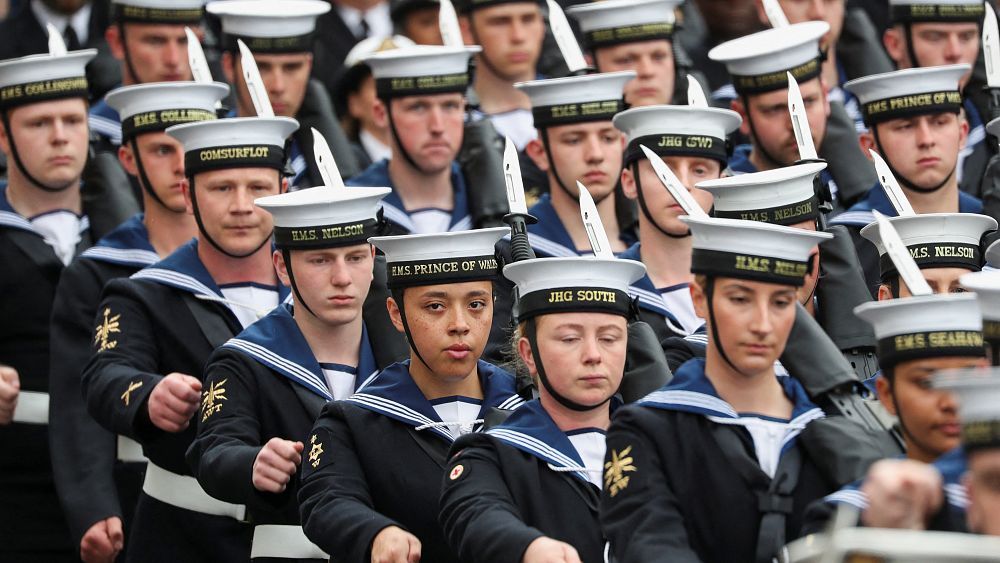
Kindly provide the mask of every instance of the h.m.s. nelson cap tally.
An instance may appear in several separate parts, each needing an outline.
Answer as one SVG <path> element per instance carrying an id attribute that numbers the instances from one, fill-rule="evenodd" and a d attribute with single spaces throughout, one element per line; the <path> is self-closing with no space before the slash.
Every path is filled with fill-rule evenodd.
<path id="1" fill-rule="evenodd" d="M 872 75 L 850 81 L 844 84 L 844 88 L 858 97 L 865 124 L 869 126 L 882 121 L 919 115 L 945 112 L 958 113 L 962 106 L 962 97 L 959 87 L 959 81 L 970 68 L 968 64 L 949 65 L 906 69 Z"/>
<path id="2" fill-rule="evenodd" d="M 984 0 L 889 0 L 891 23 L 948 22 L 969 22 L 982 23 L 985 13 Z"/>
<path id="3" fill-rule="evenodd" d="M 387 287 L 391 289 L 495 279 L 500 275 L 499 263 L 496 257 L 495 244 L 511 231 L 505 226 L 476 230 L 429 234 L 419 234 L 379 237 L 374 237 L 368 240 L 385 254 L 387 266 Z"/>
<path id="4" fill-rule="evenodd" d="M 470 57 L 482 50 L 479 46 L 450 47 L 444 46 L 417 45 L 408 47 L 376 52 L 362 60 L 370 67 L 375 80 L 377 95 L 383 99 L 397 97 L 451 93 L 463 93 L 467 90 L 470 79 L 468 71 Z"/>
<path id="5" fill-rule="evenodd" d="M 585 47 L 590 50 L 627 43 L 654 40 L 671 40 L 675 29 L 675 18 L 674 11 L 684 0 L 604 0 L 597 2 L 587 2 L 569 7 L 566 12 L 576 19 L 584 36 Z"/>
<path id="6" fill-rule="evenodd" d="M 609 121 L 624 108 L 623 90 L 626 84 L 636 76 L 635 71 L 621 71 L 514 83 L 516 87 L 530 98 L 535 127 L 539 129 L 566 124 L 599 121 Z"/>
<path id="7" fill-rule="evenodd" d="M 738 113 L 727 109 L 668 105 L 656 105 L 628 109 L 614 116 L 613 125 L 626 135 L 627 145 L 624 157 L 624 165 L 628 167 L 632 163 L 646 158 L 639 145 L 644 145 L 660 156 L 679 156 L 708 158 L 726 164 L 729 157 L 726 140 L 728 135 L 737 129 L 743 121 Z"/>
<path id="8" fill-rule="evenodd" d="M 278 248 L 292 250 L 342 247 L 365 243 L 378 231 L 378 214 L 381 200 L 391 192 L 391 188 L 352 187 L 339 189 L 321 186 L 257 199 L 254 203 L 269 212 L 273 216 L 275 244 Z"/>
<path id="9" fill-rule="evenodd" d="M 144 133 L 167 130 L 171 126 L 186 123 L 216 119 L 215 104 L 228 94 L 229 86 L 223 83 L 175 82 L 163 82 L 131 85 L 115 89 L 106 95 L 106 103 L 119 113 L 122 126 L 122 139 L 126 141 Z"/>
<path id="10" fill-rule="evenodd" d="M 699 182 L 696 186 L 713 194 L 714 198 L 713 217 L 758 221 L 779 225 L 791 225 L 815 219 L 820 215 L 820 203 L 814 189 L 814 177 L 827 167 L 825 162 L 812 162 L 770 170 Z"/>
<path id="11" fill-rule="evenodd" d="M 64 55 L 39 54 L 0 61 L 0 110 L 23 105 L 60 99 L 77 98 L 89 99 L 88 84 L 85 74 L 85 68 L 89 61 L 97 55 L 97 49 L 72 51 Z"/>
<path id="12" fill-rule="evenodd" d="M 206 9 L 209 13 L 219 16 L 221 20 L 224 48 L 232 52 L 238 51 L 237 40 L 242 40 L 254 54 L 311 52 L 313 48 L 317 18 L 331 9 L 331 3 L 320 0 L 292 0 L 272 1 L 250 0 L 221 0 L 208 3 Z"/>
<path id="13" fill-rule="evenodd" d="M 604 259 L 593 257 L 557 257 L 524 260 L 506 265 L 503 270 L 504 276 L 516 285 L 518 292 L 518 308 L 517 316 L 519 322 L 540 315 L 564 312 L 592 312 L 614 314 L 629 317 L 632 300 L 627 289 L 630 285 L 645 275 L 646 269 L 642 262 L 620 259 Z"/>
<path id="14" fill-rule="evenodd" d="M 829 24 L 819 21 L 811 21 L 791 25 L 786 27 L 769 29 L 722 43 L 711 50 L 708 55 L 710 59 L 724 63 L 731 76 L 735 90 L 743 96 L 788 88 L 787 73 L 791 73 L 799 84 L 819 76 L 821 71 L 820 39 L 829 31 Z"/>
<path id="15" fill-rule="evenodd" d="M 997 229 L 998 223 L 992 217 L 970 213 L 937 213 L 888 218 L 920 269 L 950 267 L 979 271 L 984 263 L 981 242 L 983 235 Z M 887 254 L 878 223 L 873 223 L 861 229 L 861 235 L 873 243 L 879 252 L 881 281 L 886 284 L 898 274 L 896 268 Z"/>
<path id="16" fill-rule="evenodd" d="M 259 167 L 283 170 L 285 166 L 285 153 L 284 148 L 286 140 L 298 127 L 298 121 L 285 117 L 246 117 L 197 122 L 173 126 L 167 129 L 166 133 L 178 140 L 184 146 L 186 173 L 189 177 L 202 172 L 231 168 L 254 168 Z"/>
<path id="17" fill-rule="evenodd" d="M 165 24 L 180 25 L 197 25 L 202 21 L 205 0 L 112 0 L 111 7 L 111 16 L 114 21 L 124 23 Z"/>

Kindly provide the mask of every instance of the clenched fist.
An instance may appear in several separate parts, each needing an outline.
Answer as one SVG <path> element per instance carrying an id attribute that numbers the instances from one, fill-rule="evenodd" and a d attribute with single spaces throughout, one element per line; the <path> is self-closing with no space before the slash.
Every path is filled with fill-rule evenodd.
<path id="1" fill-rule="evenodd" d="M 275 437 L 269 440 L 258 453 L 253 464 L 252 481 L 255 488 L 263 492 L 280 493 L 284 491 L 288 483 L 297 470 L 298 466 L 301 462 L 301 456 L 304 446 L 302 442 L 295 442 Z"/>
<path id="2" fill-rule="evenodd" d="M 419 539 L 413 535 L 396 526 L 389 526 L 378 533 L 373 540 L 371 562 L 376 563 L 419 563 L 421 556 L 421 545 Z"/>
<path id="3" fill-rule="evenodd" d="M 0 426 L 9 424 L 13 421 L 13 416 L 20 390 L 20 385 L 18 373 L 14 368 L 7 366 L 0 366 Z"/>
<path id="4" fill-rule="evenodd" d="M 188 427 L 191 418 L 197 410 L 200 403 L 202 384 L 197 378 L 176 372 L 167 375 L 156 384 L 150 395 L 148 403 L 148 411 L 151 422 L 157 427 L 164 431 L 174 433 L 182 431 Z"/>
<path id="5" fill-rule="evenodd" d="M 540 537 L 530 543 L 522 559 L 522 563 L 581 563 L 581 560 L 575 548 L 569 544 L 546 537 Z"/>

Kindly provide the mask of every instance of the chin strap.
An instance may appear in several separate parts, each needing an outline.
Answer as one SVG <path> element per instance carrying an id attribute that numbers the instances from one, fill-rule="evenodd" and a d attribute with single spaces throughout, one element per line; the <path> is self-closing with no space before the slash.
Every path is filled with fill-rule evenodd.
<path id="1" fill-rule="evenodd" d="M 405 288 L 390 289 L 390 293 L 397 305 L 404 331 L 405 336 L 411 349 L 418 359 L 429 371 L 433 371 L 426 361 L 423 358 L 412 336 L 406 316 L 405 310 L 404 297 Z"/>
<path id="2" fill-rule="evenodd" d="M 955 173 L 958 165 L 957 163 L 941 182 L 931 187 L 923 187 L 916 184 L 904 176 L 894 167 L 882 145 L 878 131 L 878 124 L 872 124 L 871 130 L 875 143 L 876 147 L 881 154 L 889 169 L 902 186 L 918 193 L 926 194 L 933 193 L 939 190 L 947 184 Z"/>
<path id="3" fill-rule="evenodd" d="M 749 102 L 747 95 L 743 94 L 740 97 L 745 109 L 746 120 L 751 132 L 752 137 L 756 142 L 753 146 L 753 150 L 759 151 L 763 157 L 779 168 L 791 165 L 773 156 L 765 147 L 762 138 L 757 134 L 753 120 Z"/>
<path id="4" fill-rule="evenodd" d="M 123 57 L 125 65 L 135 84 L 140 84 L 142 82 L 136 72 L 131 60 L 130 53 L 126 36 L 126 27 L 124 21 L 118 20 L 117 25 L 123 52 Z"/>
<path id="5" fill-rule="evenodd" d="M 528 341 L 532 354 L 540 381 L 548 393 L 561 405 L 571 410 L 578 412 L 583 412 L 593 410 L 601 407 L 608 403 L 613 396 L 613 394 L 597 404 L 591 405 L 585 405 L 574 401 L 562 395 L 554 389 L 546 374 L 537 344 L 537 339 L 535 318 L 533 317 L 525 321 L 525 336 Z"/>
<path id="6" fill-rule="evenodd" d="M 718 352 L 722 358 L 735 372 L 746 377 L 748 376 L 736 366 L 730 359 L 726 353 L 718 334 L 716 318 L 714 312 L 714 301 L 715 277 L 708 277 L 706 281 L 705 293 L 707 300 L 707 305 L 713 341 Z"/>
<path id="7" fill-rule="evenodd" d="M 691 236 L 691 232 L 688 228 L 685 234 L 679 235 L 671 233 L 661 226 L 652 215 L 649 210 L 644 197 L 639 172 L 639 161 L 635 161 L 630 166 L 635 182 L 641 211 L 648 221 L 659 231 L 668 237 L 675 239 L 683 239 Z"/>
<path id="8" fill-rule="evenodd" d="M 139 150 L 137 139 L 134 137 L 128 141 L 134 157 L 138 171 L 139 178 L 139 182 L 144 192 L 148 195 L 159 205 L 165 209 L 174 213 L 182 213 L 182 211 L 177 211 L 167 206 L 155 191 L 152 184 L 149 179 L 144 166 Z"/>
<path id="9" fill-rule="evenodd" d="M 75 184 L 76 180 L 68 182 L 63 185 L 55 187 L 50 186 L 43 183 L 34 177 L 29 171 L 21 159 L 16 143 L 10 123 L 8 110 L 5 110 L 0 113 L 0 118 L 8 139 L 11 155 L 22 176 L 32 184 L 46 192 L 53 193 L 57 193 L 67 190 Z"/>
<path id="10" fill-rule="evenodd" d="M 313 316 L 318 318 L 317 316 L 308 305 L 299 291 L 294 277 L 291 259 L 290 250 L 288 249 L 281 249 L 282 256 L 285 264 L 286 271 L 288 275 L 291 288 L 294 294 L 297 304 L 301 304 L 304 309 Z"/>
<path id="11" fill-rule="evenodd" d="M 266 244 L 270 242 L 273 231 L 266 236 L 256 248 L 244 254 L 235 254 L 225 249 L 212 238 L 206 229 L 203 222 L 197 202 L 196 191 L 195 176 L 188 176 L 189 190 L 193 213 L 201 236 L 212 246 L 221 253 L 231 258 L 240 259 L 248 257 L 256 253 Z M 278 171 L 280 185 L 282 178 L 280 171 Z"/>
<path id="12" fill-rule="evenodd" d="M 386 108 L 390 129 L 399 150 L 404 159 L 411 167 L 420 172 L 423 172 L 423 170 L 412 157 L 404 146 L 401 138 L 397 130 L 392 114 L 391 103 L 391 99 L 384 99 L 383 102 Z"/>

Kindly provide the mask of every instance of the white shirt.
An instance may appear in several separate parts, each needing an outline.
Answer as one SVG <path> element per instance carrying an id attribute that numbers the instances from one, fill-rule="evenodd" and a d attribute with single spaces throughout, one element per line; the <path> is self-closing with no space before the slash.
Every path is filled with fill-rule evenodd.
<path id="1" fill-rule="evenodd" d="M 357 369 L 354 367 L 341 364 L 329 363 L 320 363 L 320 366 L 334 400 L 341 400 L 347 398 L 355 392 Z"/>
<path id="2" fill-rule="evenodd" d="M 254 323 L 279 305 L 279 295 L 277 288 L 248 283 L 230 284 L 220 287 L 222 294 L 228 302 L 227 304 L 236 316 L 244 328 Z"/>
<path id="3" fill-rule="evenodd" d="M 68 265 L 72 259 L 77 245 L 81 241 L 80 227 L 82 218 L 70 210 L 56 210 L 33 217 L 29 220 L 33 227 L 42 234 L 46 243 L 51 246 L 64 265 Z"/>
<path id="4" fill-rule="evenodd" d="M 683 283 L 658 290 L 663 300 L 664 307 L 673 314 L 684 330 L 689 334 L 693 333 L 704 324 L 704 320 L 696 315 L 690 293 L 689 284 Z"/>
<path id="5" fill-rule="evenodd" d="M 393 26 L 390 16 L 390 10 L 388 1 L 383 1 L 364 12 L 351 7 L 338 4 L 334 5 L 340 17 L 350 31 L 357 37 L 362 37 L 364 32 L 361 22 L 363 18 L 369 26 L 367 37 L 391 37 L 393 33 Z"/>
<path id="6" fill-rule="evenodd" d="M 453 396 L 430 401 L 442 422 L 449 423 L 447 427 L 454 436 L 471 433 L 478 419 L 482 406 L 482 400 L 459 396 Z"/>
<path id="7" fill-rule="evenodd" d="M 415 234 L 443 233 L 449 230 L 451 218 L 451 211 L 434 208 L 426 208 L 407 212 L 415 227 Z"/>
<path id="8" fill-rule="evenodd" d="M 391 159 L 392 153 L 391 148 L 380 141 L 373 135 L 363 128 L 359 134 L 359 140 L 362 147 L 370 158 L 372 162 L 378 162 L 387 159 Z"/>
<path id="9" fill-rule="evenodd" d="M 66 26 L 71 25 L 81 45 L 86 45 L 89 35 L 89 25 L 92 8 L 91 2 L 85 3 L 78 11 L 71 15 L 65 15 L 50 9 L 40 0 L 31 0 L 30 6 L 36 18 L 44 29 L 48 22 L 65 35 Z"/>
<path id="10" fill-rule="evenodd" d="M 491 121 L 498 134 L 502 137 L 509 137 L 519 152 L 523 150 L 528 143 L 537 137 L 537 130 L 534 126 L 531 110 L 521 108 L 495 114 L 485 114 Z"/>
<path id="11" fill-rule="evenodd" d="M 801 429 L 801 427 L 785 422 L 751 416 L 740 416 L 740 424 L 748 430 L 752 438 L 759 466 L 768 476 L 773 478 L 780 460 L 781 452 L 787 436 L 790 432 Z"/>
<path id="12" fill-rule="evenodd" d="M 604 459 L 606 451 L 606 435 L 604 431 L 594 428 L 587 428 L 566 432 L 567 436 L 573 445 L 587 469 L 586 473 L 589 480 L 599 488 L 602 488 L 602 480 Z"/>

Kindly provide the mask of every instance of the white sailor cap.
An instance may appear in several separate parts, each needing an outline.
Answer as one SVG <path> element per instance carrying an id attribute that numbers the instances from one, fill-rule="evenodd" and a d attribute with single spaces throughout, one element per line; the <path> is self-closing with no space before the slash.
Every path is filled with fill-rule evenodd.
<path id="1" fill-rule="evenodd" d="M 360 41 L 349 51 L 344 60 L 343 67 L 348 68 L 365 63 L 366 58 L 378 52 L 389 51 L 394 49 L 411 47 L 417 45 L 411 39 L 403 35 L 396 35 L 389 37 L 369 37 Z"/>
<path id="2" fill-rule="evenodd" d="M 963 275 L 959 280 L 962 286 L 968 290 L 975 292 L 981 309 L 983 320 L 983 339 L 989 346 L 993 356 L 991 360 L 995 366 L 1000 362 L 1000 271 L 981 271 Z"/>
<path id="3" fill-rule="evenodd" d="M 387 285 L 390 289 L 496 279 L 500 274 L 495 244 L 511 231 L 505 226 L 475 230 L 428 234 L 415 234 L 395 236 L 375 237 L 368 240 L 385 254 L 387 265 Z"/>
<path id="4" fill-rule="evenodd" d="M 312 52 L 317 18 L 331 9 L 331 3 L 321 0 L 289 0 L 273 1 L 251 0 L 218 0 L 207 4 L 206 11 L 220 17 L 224 39 L 224 47 L 230 51 L 238 51 L 237 40 L 242 40 L 252 52 L 259 54 L 274 53 Z"/>
<path id="5" fill-rule="evenodd" d="M 858 97 L 865 124 L 870 125 L 882 121 L 915 115 L 945 112 L 958 113 L 962 106 L 962 97 L 959 87 L 959 81 L 970 68 L 967 63 L 941 66 L 913 68 L 872 75 L 852 80 L 844 84 L 844 88 Z"/>
<path id="6" fill-rule="evenodd" d="M 15 106 L 66 98 L 89 98 L 85 67 L 97 54 L 96 48 L 68 52 L 66 55 L 39 54 L 0 61 L 0 108 L 6 109 Z"/>
<path id="7" fill-rule="evenodd" d="M 898 529 L 857 527 L 851 526 L 834 529 L 820 534 L 810 534 L 786 545 L 787 559 L 790 563 L 851 563 L 861 561 L 893 563 L 938 563 L 945 561 L 952 563 L 986 563 L 996 560 L 996 554 L 1000 552 L 1000 538 L 966 533 Z"/>
<path id="8" fill-rule="evenodd" d="M 122 138 L 126 141 L 144 133 L 155 131 L 163 131 L 169 127 L 178 124 L 216 119 L 215 104 L 228 94 L 230 88 L 226 83 L 172 82 L 142 84 L 120 87 L 108 93 L 105 99 L 107 104 L 119 113 L 122 126 Z"/>
<path id="9" fill-rule="evenodd" d="M 790 25 L 786 27 L 768 29 L 725 42 L 711 49 L 708 55 L 711 59 L 725 64 L 738 94 L 746 95 L 788 88 L 787 73 L 791 73 L 799 84 L 819 76 L 821 69 L 820 39 L 829 31 L 829 24 L 821 21 L 810 21 Z"/>
<path id="10" fill-rule="evenodd" d="M 958 414 L 962 427 L 961 439 L 963 450 L 967 453 L 979 450 L 1000 448 L 1000 368 L 974 368 L 949 370 L 935 375 L 933 382 L 935 388 L 947 390 L 957 395 L 958 405 Z"/>
<path id="11" fill-rule="evenodd" d="M 983 344 L 981 311 L 975 295 L 967 293 L 926 295 L 863 303 L 853 310 L 856 316 L 873 326 L 877 342 L 877 353 L 880 365 L 886 368 L 904 361 L 934 357 L 985 357 L 985 350 Z"/>
<path id="12" fill-rule="evenodd" d="M 535 316 L 563 312 L 593 312 L 614 314 L 628 317 L 632 312 L 631 308 L 632 300 L 628 291 L 629 285 L 642 278 L 646 272 L 645 265 L 638 261 L 621 259 L 605 259 L 594 257 L 557 257 L 524 260 L 505 265 L 503 275 L 516 285 L 518 293 L 518 322 Z"/>
<path id="13" fill-rule="evenodd" d="M 423 45 L 407 47 L 373 53 L 362 60 L 371 68 L 376 84 L 376 91 L 379 97 L 385 99 L 394 97 L 451 93 L 464 93 L 469 85 L 469 76 L 468 69 L 471 56 L 481 51 L 480 46 L 464 46 L 458 47 Z"/>
<path id="14" fill-rule="evenodd" d="M 697 218 L 683 215 L 680 219 L 688 225 L 692 234 L 692 261 L 691 272 L 714 277 L 719 276 L 786 285 L 802 286 L 811 266 L 810 256 L 814 246 L 834 237 L 831 233 L 811 231 L 767 223 L 723 218 Z"/>
<path id="15" fill-rule="evenodd" d="M 514 86 L 523 92 L 530 98 L 535 127 L 539 129 L 565 124 L 595 121 L 609 121 L 624 108 L 623 90 L 626 84 L 637 76 L 633 70 L 530 81 L 515 83 Z"/>
<path id="16" fill-rule="evenodd" d="M 114 21 L 126 23 L 128 22 L 154 24 L 198 25 L 201 21 L 203 15 L 205 0 L 111 0 L 112 17 Z"/>
<path id="17" fill-rule="evenodd" d="M 738 128 L 742 121 L 739 114 L 727 109 L 669 105 L 655 105 L 628 109 L 614 116 L 612 124 L 626 135 L 627 143 L 623 165 L 628 166 L 633 162 L 646 158 L 640 147 L 644 145 L 659 156 L 685 156 L 711 158 L 725 164 L 729 156 L 727 136 Z"/>
<path id="18" fill-rule="evenodd" d="M 674 31 L 675 21 L 674 11 L 684 0 L 604 0 L 573 5 L 565 11 L 576 19 L 584 36 L 584 43 L 589 50 L 625 43 L 662 39 L 671 40 Z"/>
<path id="19" fill-rule="evenodd" d="M 298 121 L 287 117 L 245 117 L 196 122 L 172 126 L 165 131 L 184 145 L 186 174 L 190 176 L 203 172 L 227 168 L 253 168 L 260 167 L 284 170 L 285 156 L 284 148 L 287 137 L 298 129 Z"/>
<path id="20" fill-rule="evenodd" d="M 892 23 L 937 22 L 969 22 L 982 23 L 985 13 L 984 0 L 889 0 L 890 16 Z"/>
<path id="21" fill-rule="evenodd" d="M 273 216 L 275 245 L 280 249 L 311 249 L 347 246 L 365 243 L 371 237 L 378 233 L 380 223 L 379 219 L 380 201 L 393 190 L 387 187 L 378 188 L 364 187 L 335 188 L 321 186 L 257 199 L 254 203 L 269 212 Z"/>
<path id="22" fill-rule="evenodd" d="M 695 187 L 711 192 L 714 197 L 713 216 L 762 222 L 780 225 L 792 225 L 817 218 L 820 214 L 820 203 L 815 191 L 814 177 L 827 167 L 825 162 L 812 162 L 775 169 L 698 182 Z"/>
<path id="23" fill-rule="evenodd" d="M 888 218 L 916 263 L 921 269 L 930 268 L 952 267 L 979 271 L 984 263 L 981 242 L 984 235 L 997 229 L 998 222 L 990 216 L 971 213 L 932 213 Z M 863 228 L 860 234 L 875 245 L 880 255 L 880 271 L 882 283 L 887 283 L 898 275 L 897 269 L 887 254 L 877 221 Z"/>

